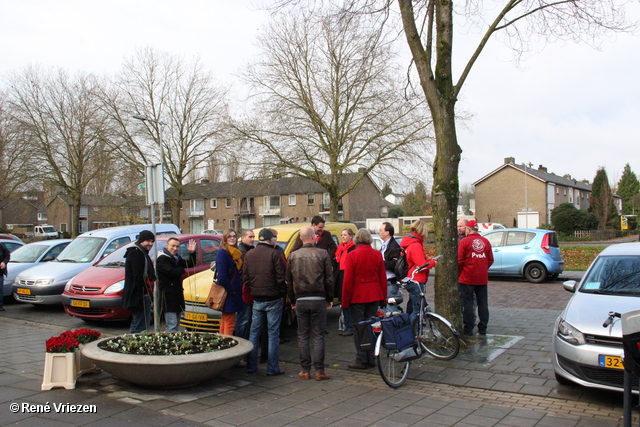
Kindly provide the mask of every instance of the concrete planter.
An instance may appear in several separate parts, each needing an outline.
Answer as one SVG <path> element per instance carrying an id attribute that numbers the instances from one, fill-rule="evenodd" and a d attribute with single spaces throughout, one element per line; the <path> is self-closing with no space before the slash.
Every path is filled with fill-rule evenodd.
<path id="1" fill-rule="evenodd" d="M 154 388 L 173 388 L 190 386 L 209 379 L 232 367 L 245 357 L 253 347 L 250 341 L 233 336 L 234 340 L 238 341 L 238 345 L 228 349 L 208 353 L 168 356 L 134 355 L 116 353 L 100 349 L 98 344 L 111 338 L 98 340 L 85 345 L 82 350 L 82 355 L 91 360 L 98 367 L 118 378 L 140 386 Z"/>

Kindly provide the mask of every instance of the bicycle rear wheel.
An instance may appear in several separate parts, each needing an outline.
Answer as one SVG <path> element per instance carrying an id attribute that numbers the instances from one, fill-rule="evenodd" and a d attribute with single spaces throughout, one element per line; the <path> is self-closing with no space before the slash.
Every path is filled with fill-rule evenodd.
<path id="1" fill-rule="evenodd" d="M 403 385 L 407 378 L 410 368 L 410 362 L 406 361 L 396 361 L 396 356 L 400 353 L 396 350 L 387 350 L 381 347 L 380 353 L 377 357 L 377 363 L 380 375 L 387 385 L 394 388 L 397 388 Z"/>
<path id="2" fill-rule="evenodd" d="M 419 316 L 414 320 L 413 327 L 414 334 L 421 337 L 419 341 L 423 349 L 435 358 L 443 360 L 448 360 L 452 359 L 458 355 L 460 347 L 458 336 L 450 326 L 441 319 L 431 313 L 424 313 L 423 320 L 422 331 L 420 331 Z"/>

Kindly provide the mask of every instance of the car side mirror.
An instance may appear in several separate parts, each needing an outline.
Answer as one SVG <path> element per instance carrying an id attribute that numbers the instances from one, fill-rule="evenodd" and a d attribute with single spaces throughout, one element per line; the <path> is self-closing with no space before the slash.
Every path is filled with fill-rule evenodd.
<path id="1" fill-rule="evenodd" d="M 577 282 L 574 280 L 568 280 L 570 281 L 563 282 L 563 286 L 566 291 L 573 293 L 575 293 Z"/>

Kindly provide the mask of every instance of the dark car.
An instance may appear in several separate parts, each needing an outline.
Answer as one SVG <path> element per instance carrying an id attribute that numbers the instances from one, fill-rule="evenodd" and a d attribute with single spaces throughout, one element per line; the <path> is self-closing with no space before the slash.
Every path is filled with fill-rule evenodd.
<path id="1" fill-rule="evenodd" d="M 125 269 L 125 260 L 124 255 L 127 248 L 134 242 L 115 251 L 94 265 L 81 272 L 68 282 L 62 295 L 62 301 L 65 311 L 72 316 L 78 317 L 84 320 L 105 320 L 128 319 L 131 315 L 130 311 L 124 310 L 121 307 L 124 285 Z M 185 273 L 184 278 L 210 268 L 211 264 L 215 259 L 220 244 L 221 236 L 200 234 L 196 235 L 187 234 L 157 236 L 156 242 L 158 253 L 163 250 L 169 238 L 176 238 L 181 242 L 178 255 L 184 259 L 189 259 L 188 242 L 193 238 L 197 243 L 197 264 L 192 268 L 188 268 Z"/>

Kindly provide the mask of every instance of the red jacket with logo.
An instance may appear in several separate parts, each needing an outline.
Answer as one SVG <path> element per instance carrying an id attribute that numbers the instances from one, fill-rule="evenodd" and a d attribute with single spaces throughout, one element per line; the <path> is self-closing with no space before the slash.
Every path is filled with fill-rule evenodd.
<path id="1" fill-rule="evenodd" d="M 486 285 L 488 282 L 488 268 L 492 265 L 494 260 L 491 245 L 488 240 L 477 233 L 472 233 L 458 242 L 458 257 L 459 283 L 470 285 Z"/>

